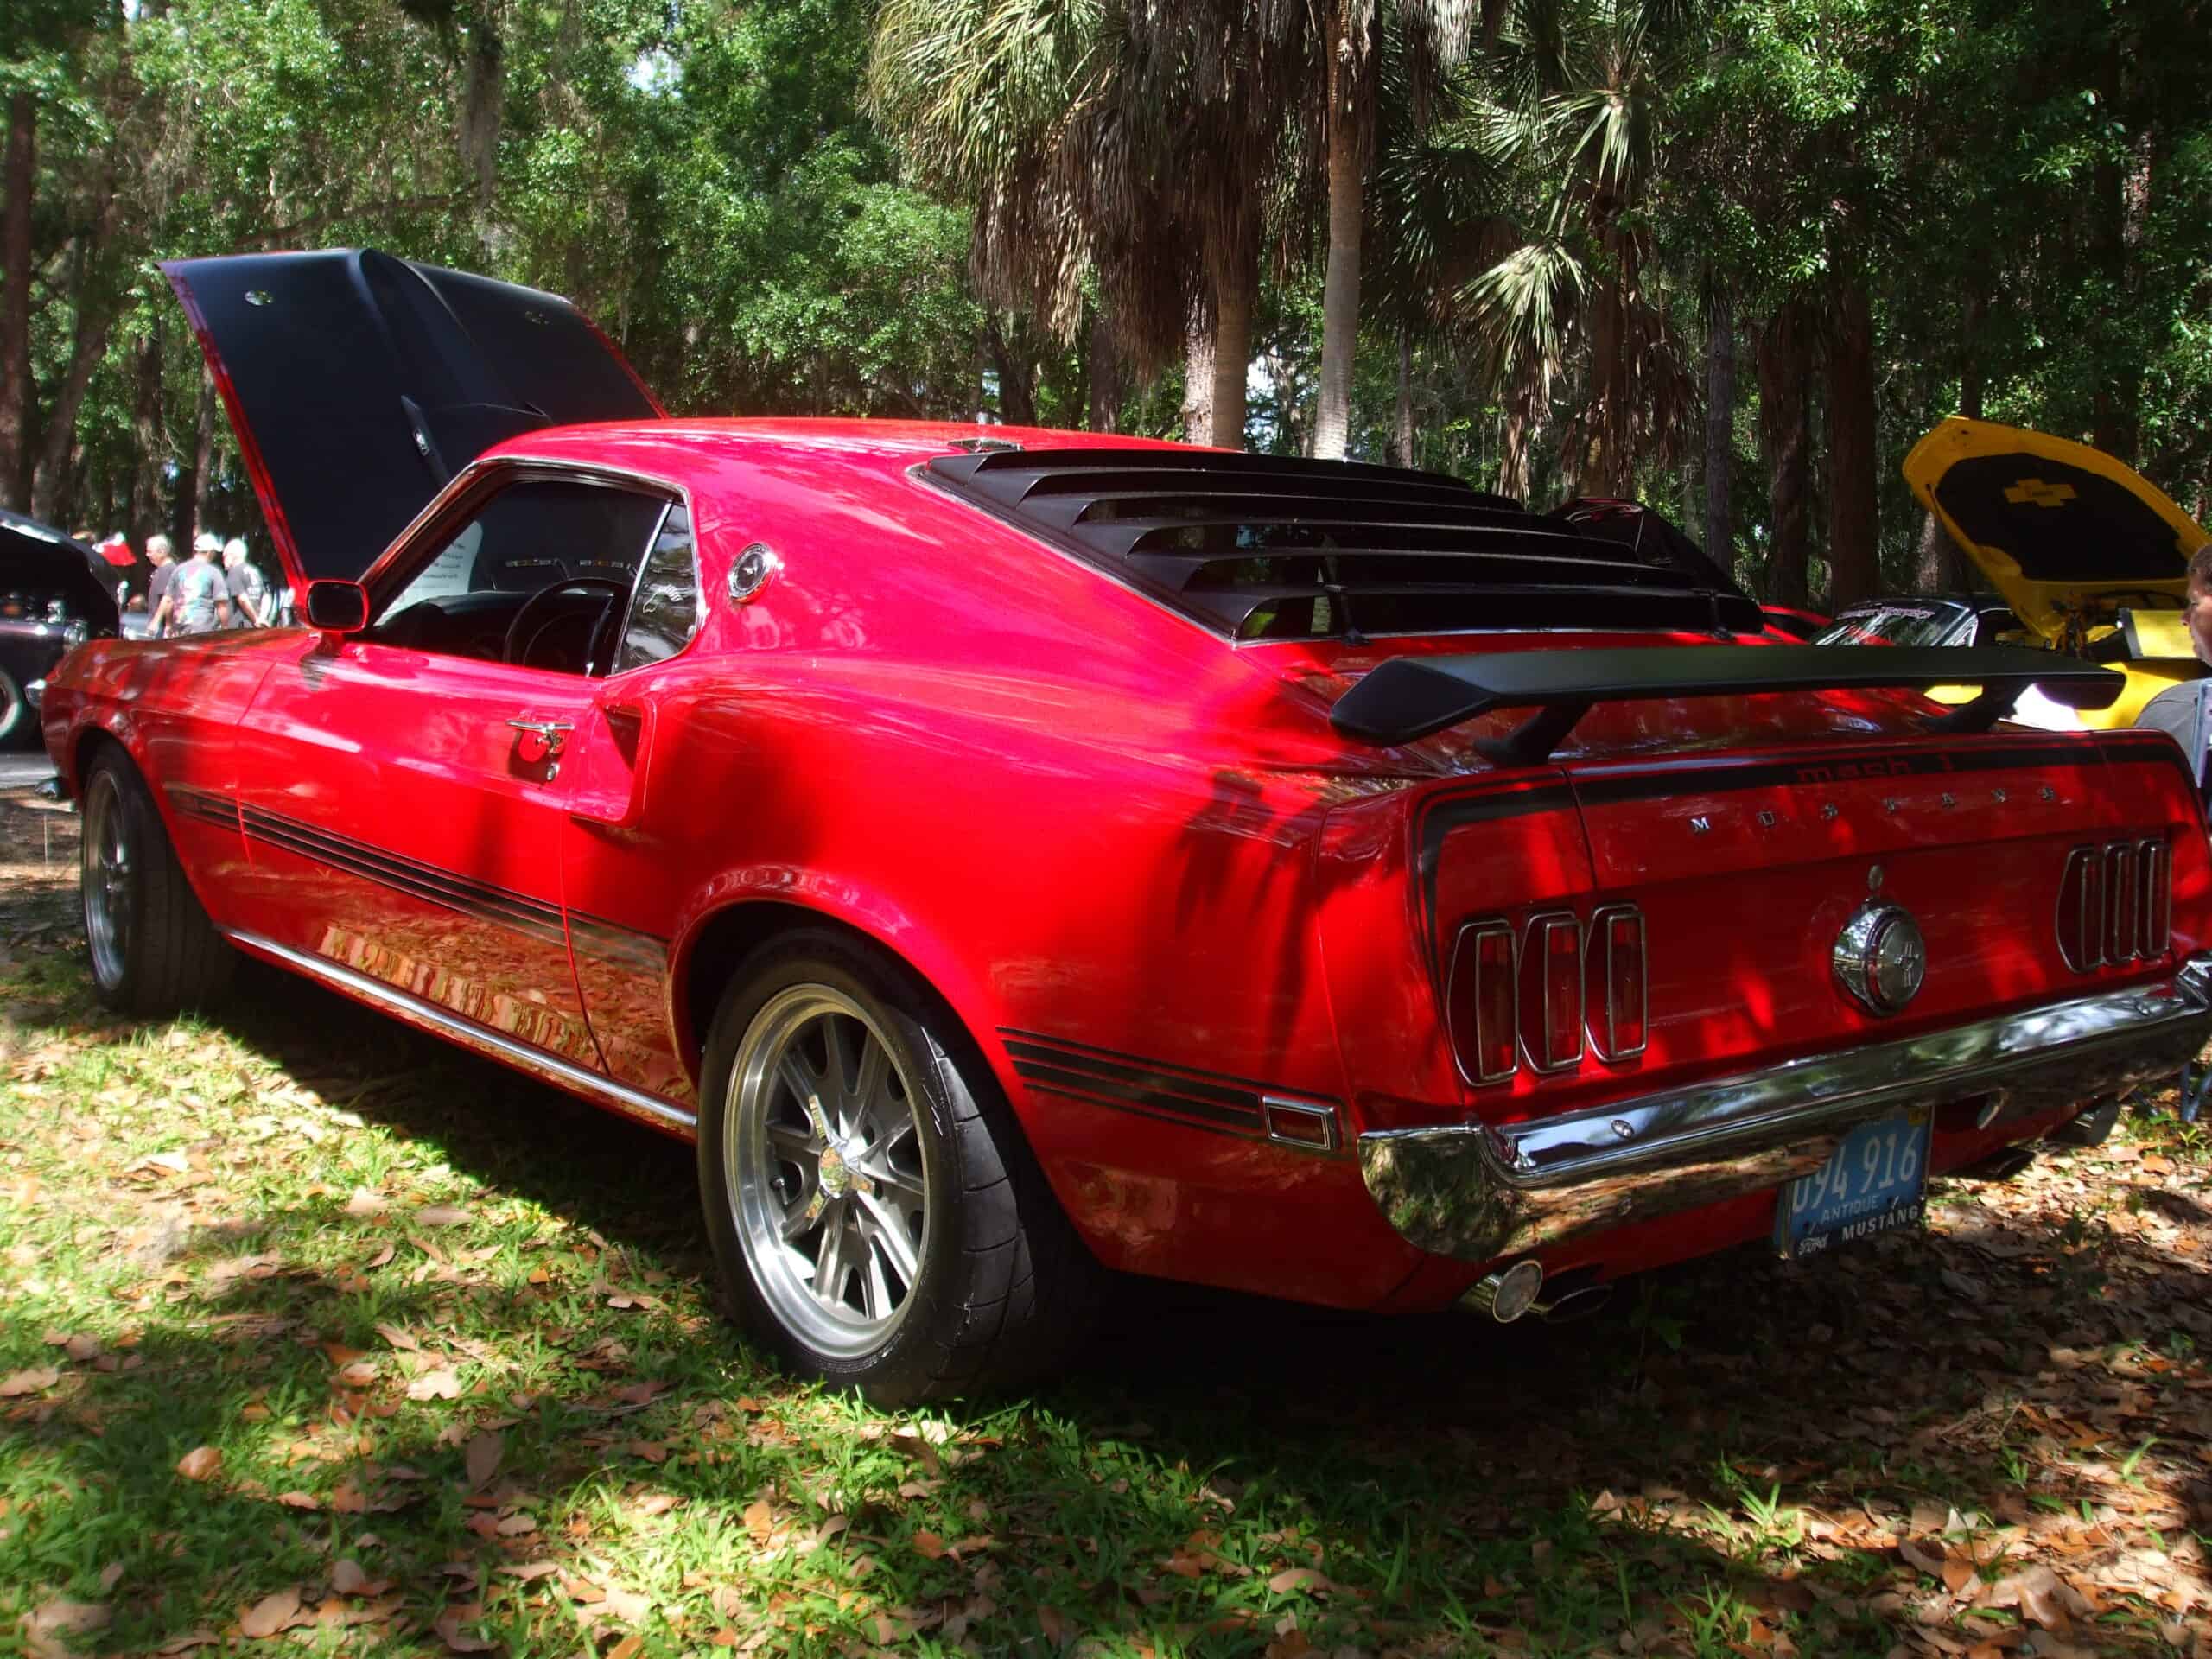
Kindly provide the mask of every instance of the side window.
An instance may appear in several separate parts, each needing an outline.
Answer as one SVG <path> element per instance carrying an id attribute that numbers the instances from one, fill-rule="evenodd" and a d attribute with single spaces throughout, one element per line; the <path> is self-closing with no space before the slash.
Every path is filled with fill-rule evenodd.
<path id="1" fill-rule="evenodd" d="M 687 644 L 699 626 L 699 593 L 692 537 L 684 507 L 671 505 L 645 560 L 613 671 L 617 672 L 671 658 Z"/>
<path id="2" fill-rule="evenodd" d="M 512 481 L 479 502 L 465 521 L 446 525 L 435 549 L 424 548 L 411 572 L 377 609 L 370 639 L 433 652 L 581 674 L 604 662 L 613 618 L 632 600 L 641 573 L 657 551 L 655 532 L 671 511 L 664 497 L 582 478 L 528 477 Z"/>

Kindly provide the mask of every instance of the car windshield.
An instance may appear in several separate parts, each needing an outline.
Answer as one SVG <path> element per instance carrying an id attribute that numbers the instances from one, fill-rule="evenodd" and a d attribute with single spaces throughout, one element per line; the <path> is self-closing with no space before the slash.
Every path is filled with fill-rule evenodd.
<path id="1" fill-rule="evenodd" d="M 1815 640 L 1818 644 L 1885 644 L 1910 646 L 1938 645 L 1955 627 L 1962 613 L 1961 607 L 1947 605 L 1914 605 L 1865 608 L 1842 615 Z"/>

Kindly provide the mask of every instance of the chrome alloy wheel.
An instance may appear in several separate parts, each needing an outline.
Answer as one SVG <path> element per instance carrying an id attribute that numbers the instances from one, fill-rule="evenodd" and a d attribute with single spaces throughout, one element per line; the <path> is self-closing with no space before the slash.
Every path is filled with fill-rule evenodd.
<path id="1" fill-rule="evenodd" d="M 102 767 L 93 773 L 84 804 L 81 887 L 86 934 L 95 973 L 102 987 L 114 988 L 124 981 L 130 938 L 133 901 L 133 854 L 128 840 L 127 815 L 114 770 Z"/>
<path id="2" fill-rule="evenodd" d="M 725 1101 L 724 1172 L 741 1249 L 766 1307 L 786 1329 L 820 1353 L 850 1358 L 879 1347 L 907 1313 L 927 1250 L 931 1212 L 918 1114 L 928 1109 L 896 1060 L 874 1017 L 849 995 L 823 984 L 802 984 L 779 992 L 754 1017 L 739 1048 Z"/>

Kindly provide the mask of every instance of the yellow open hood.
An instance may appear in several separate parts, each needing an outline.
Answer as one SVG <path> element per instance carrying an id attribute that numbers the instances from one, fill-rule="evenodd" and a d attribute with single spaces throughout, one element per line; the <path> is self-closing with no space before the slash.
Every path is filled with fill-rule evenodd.
<path id="1" fill-rule="evenodd" d="M 2082 443 L 1997 423 L 1954 417 L 1944 421 L 1916 443 L 1904 463 L 1903 472 L 1915 495 L 2001 593 L 2025 626 L 2055 642 L 2064 635 L 2069 617 L 2109 621 L 2119 605 L 2182 607 L 2189 555 L 2212 537 L 2162 492 L 2114 457 Z"/>

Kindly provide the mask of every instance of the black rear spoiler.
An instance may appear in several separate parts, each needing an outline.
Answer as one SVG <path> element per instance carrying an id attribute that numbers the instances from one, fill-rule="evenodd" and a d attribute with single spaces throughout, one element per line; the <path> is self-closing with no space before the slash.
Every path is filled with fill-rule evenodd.
<path id="1" fill-rule="evenodd" d="M 1410 742 L 1497 709 L 1530 709 L 1537 711 L 1507 737 L 1479 743 L 1480 751 L 1500 764 L 1534 765 L 1545 760 L 1585 711 L 1599 702 L 1961 684 L 1980 685 L 1980 696 L 1930 722 L 1932 730 L 1980 731 L 2010 713 L 2019 695 L 2032 685 L 2073 708 L 2103 709 L 2119 697 L 2125 678 L 2116 671 L 2044 650 L 2007 647 L 1739 645 L 1550 650 L 1393 658 L 1377 665 L 1337 700 L 1331 723 L 1345 736 L 1382 744 Z"/>

